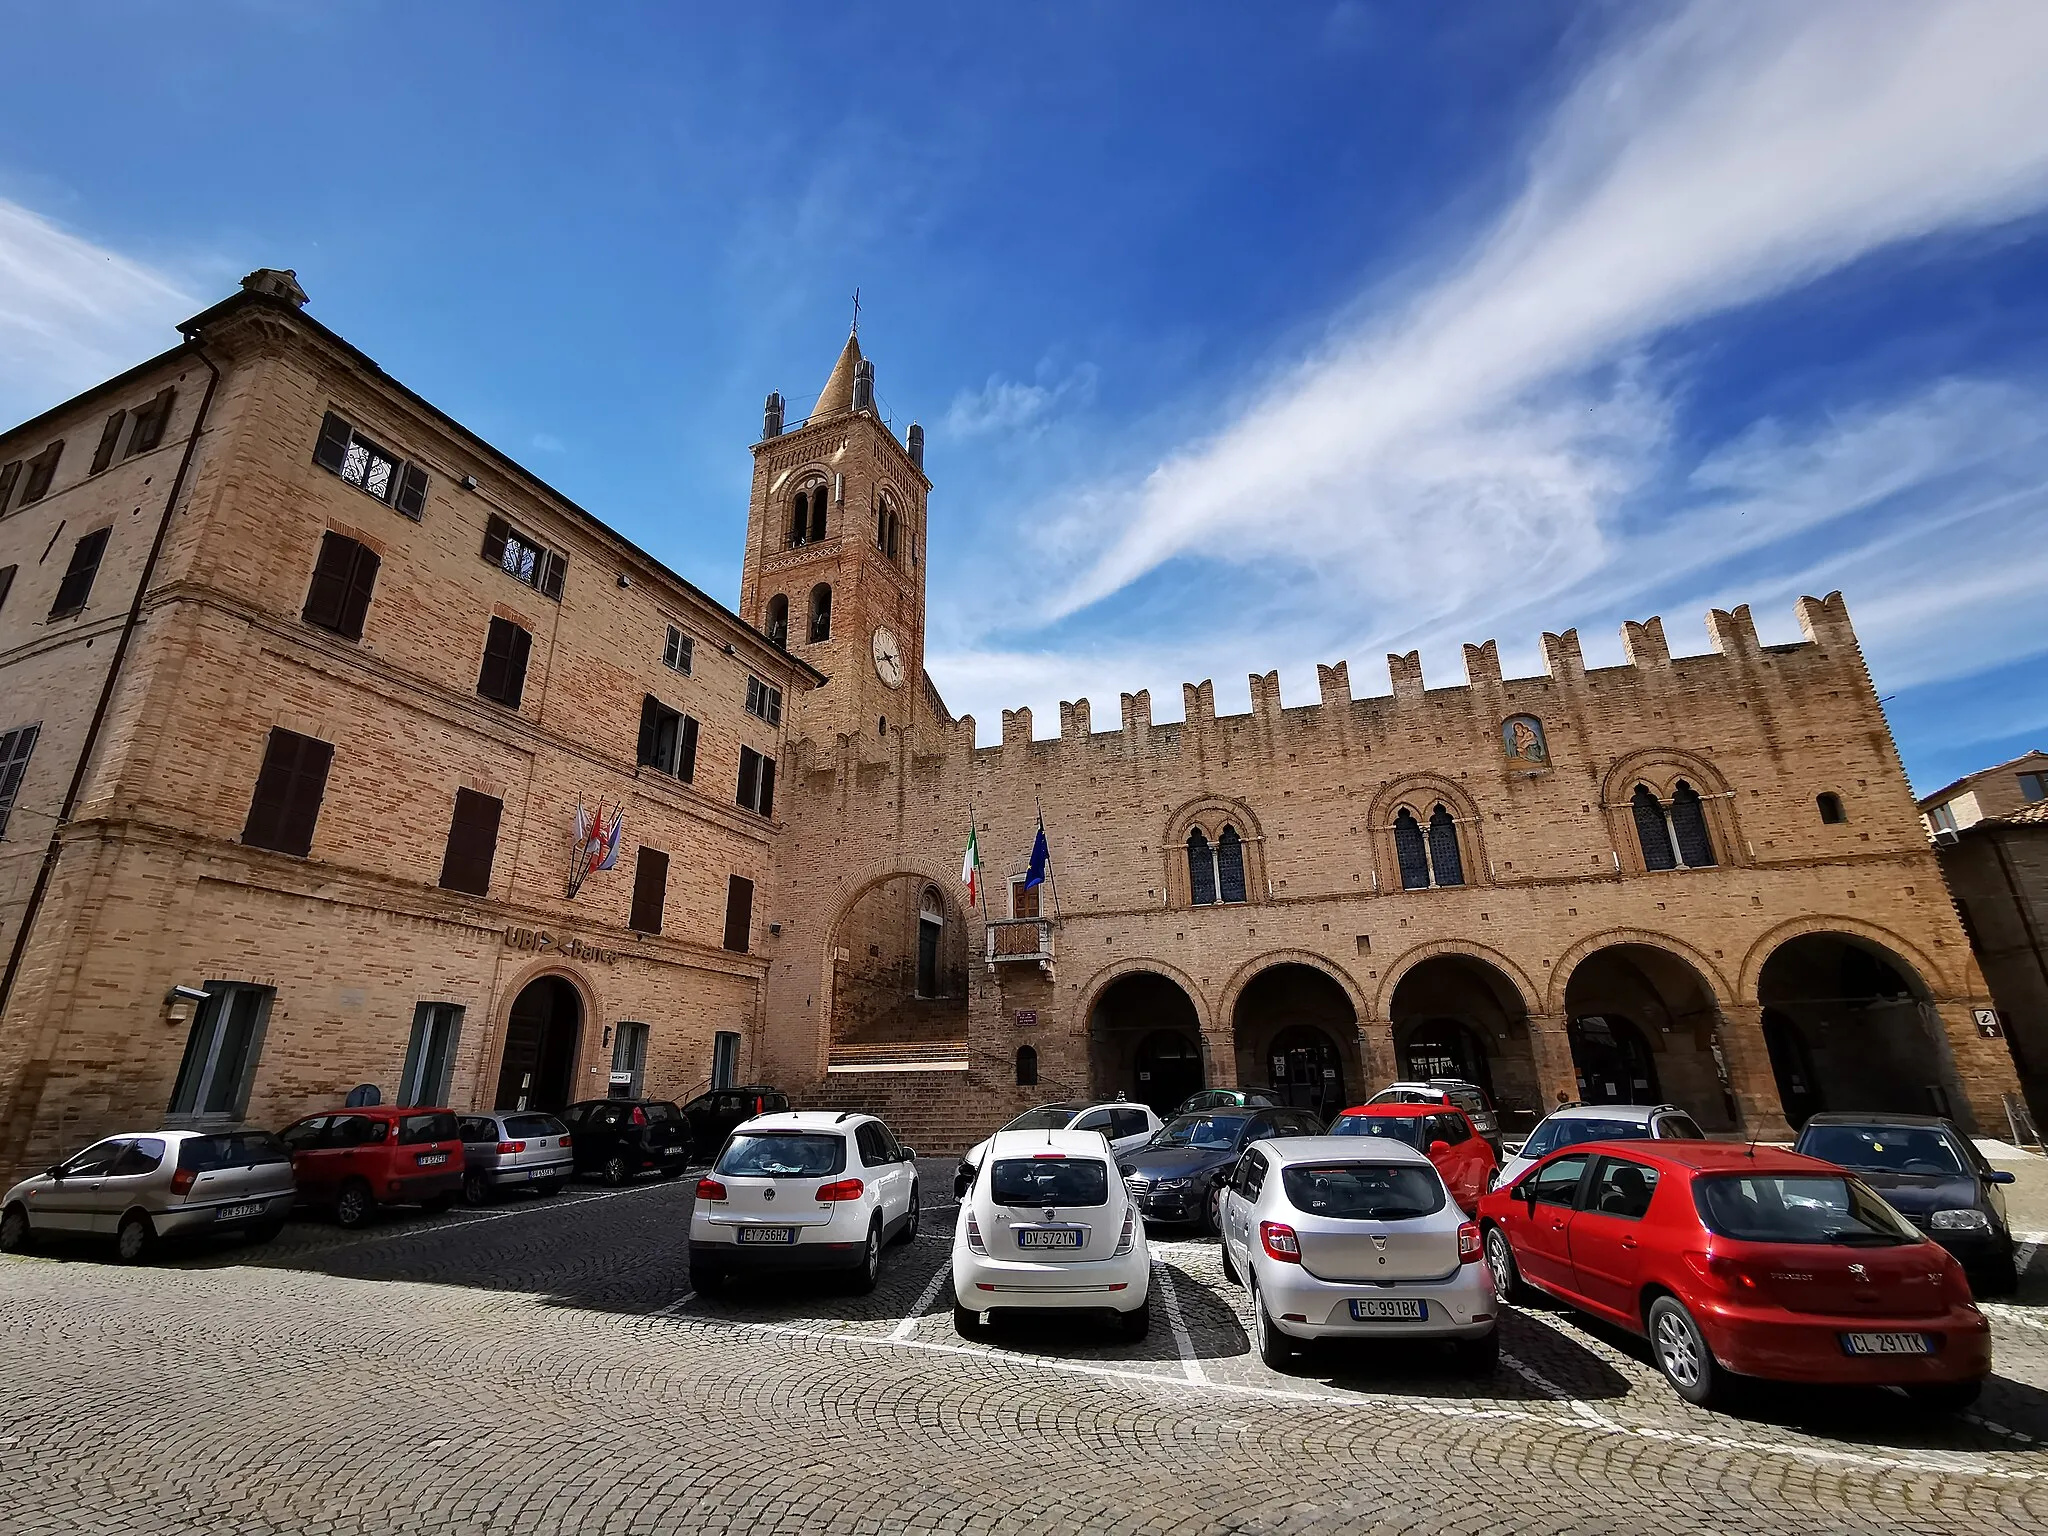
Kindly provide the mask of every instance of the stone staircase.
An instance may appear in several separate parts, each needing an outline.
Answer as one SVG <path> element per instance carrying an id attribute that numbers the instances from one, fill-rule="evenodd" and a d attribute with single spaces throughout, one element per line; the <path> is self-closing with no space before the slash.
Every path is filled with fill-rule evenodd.
<path id="1" fill-rule="evenodd" d="M 815 1093 L 801 1096 L 798 1108 L 872 1113 L 885 1120 L 900 1140 L 915 1148 L 921 1156 L 953 1156 L 980 1140 L 1007 1117 L 997 1098 L 969 1082 L 966 1041 L 843 1044 L 832 1047 L 828 1074 Z"/>
<path id="2" fill-rule="evenodd" d="M 965 1039 L 909 1042 L 852 1042 L 834 1044 L 828 1059 L 828 1071 L 832 1073 L 869 1073 L 905 1070 L 951 1070 L 965 1072 L 968 1059 L 968 1047 Z"/>

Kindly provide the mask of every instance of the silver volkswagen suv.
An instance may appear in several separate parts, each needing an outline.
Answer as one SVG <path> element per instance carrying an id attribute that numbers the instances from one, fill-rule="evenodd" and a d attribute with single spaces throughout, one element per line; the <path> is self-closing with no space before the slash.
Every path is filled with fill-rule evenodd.
<path id="1" fill-rule="evenodd" d="M 162 1130 L 112 1136 L 10 1189 L 0 1200 L 0 1251 L 17 1252 L 48 1233 L 113 1238 L 119 1259 L 132 1263 L 145 1259 L 159 1239 L 208 1233 L 242 1233 L 255 1242 L 267 1241 L 278 1234 L 297 1197 L 289 1149 L 272 1133 L 255 1129 L 208 1132 Z"/>

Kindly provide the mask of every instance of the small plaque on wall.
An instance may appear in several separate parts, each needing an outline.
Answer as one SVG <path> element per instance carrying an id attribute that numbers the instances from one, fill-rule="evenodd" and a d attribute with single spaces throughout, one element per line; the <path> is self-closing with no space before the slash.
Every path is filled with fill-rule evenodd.
<path id="1" fill-rule="evenodd" d="M 1035 1027 L 1039 1023 L 1037 1010 L 1017 1010 L 1015 1014 L 1015 1022 L 1018 1027 Z"/>
<path id="2" fill-rule="evenodd" d="M 2001 1022 L 1996 1010 L 1987 1008 L 1978 1008 L 1973 1010 L 1976 1025 L 1981 1036 L 1985 1038 L 1999 1038 L 2002 1034 Z"/>

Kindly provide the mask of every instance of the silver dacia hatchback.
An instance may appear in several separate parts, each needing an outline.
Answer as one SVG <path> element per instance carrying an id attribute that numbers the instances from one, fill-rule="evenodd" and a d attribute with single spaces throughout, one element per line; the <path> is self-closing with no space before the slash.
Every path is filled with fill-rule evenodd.
<path id="1" fill-rule="evenodd" d="M 459 1121 L 464 1145 L 464 1199 L 477 1206 L 509 1190 L 529 1186 L 544 1196 L 559 1193 L 574 1172 L 571 1136 L 568 1127 L 552 1115 L 530 1112 L 502 1112 L 461 1116 Z"/>
<path id="2" fill-rule="evenodd" d="M 297 1197 L 289 1149 L 271 1132 L 256 1130 L 205 1132 L 163 1130 L 112 1136 L 10 1189 L 0 1200 L 0 1251 L 19 1251 L 44 1234 L 96 1235 L 114 1238 L 118 1258 L 131 1264 L 146 1258 L 158 1239 L 207 1233 L 240 1233 L 260 1243 L 278 1234 Z"/>

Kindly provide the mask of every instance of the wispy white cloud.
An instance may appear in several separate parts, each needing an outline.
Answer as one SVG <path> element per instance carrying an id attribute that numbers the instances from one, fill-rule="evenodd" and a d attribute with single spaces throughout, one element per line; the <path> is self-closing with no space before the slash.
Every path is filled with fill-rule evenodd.
<path id="1" fill-rule="evenodd" d="M 1057 377 L 1050 363 L 1041 365 L 1036 382 L 1024 382 L 991 375 L 981 389 L 959 392 L 950 404 L 941 424 L 949 437 L 966 439 L 996 435 L 1031 435 L 1043 429 L 1054 414 L 1064 407 L 1085 407 L 1093 401 L 1097 376 L 1096 367 L 1085 363 Z"/>
<path id="2" fill-rule="evenodd" d="M 552 454 L 561 454 L 567 452 L 567 446 L 563 440 L 553 434 L 545 432 L 535 432 L 531 438 L 531 445 L 537 451 Z"/>
<path id="3" fill-rule="evenodd" d="M 62 228 L 26 207 L 0 198 L 0 419 L 10 423 L 35 413 L 175 342 L 172 326 L 201 307 L 171 277 Z"/>

